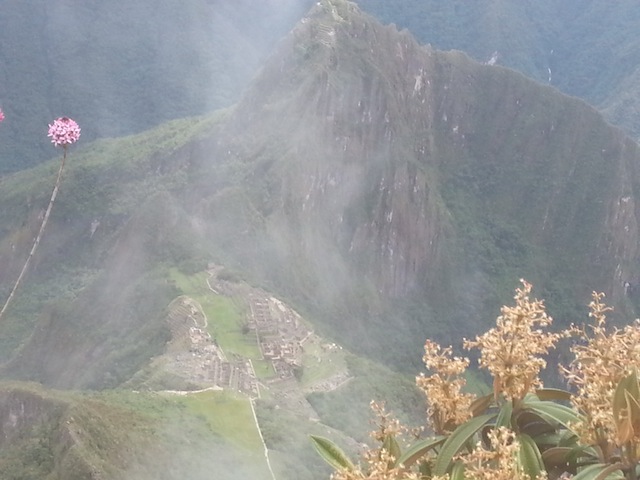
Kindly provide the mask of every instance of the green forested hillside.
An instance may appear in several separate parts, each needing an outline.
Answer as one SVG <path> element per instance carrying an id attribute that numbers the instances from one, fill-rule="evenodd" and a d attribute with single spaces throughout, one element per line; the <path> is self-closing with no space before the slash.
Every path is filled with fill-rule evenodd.
<path id="1" fill-rule="evenodd" d="M 490 0 L 471 2 L 455 0 L 446 2 L 410 0 L 398 4 L 377 0 L 359 0 L 357 4 L 384 22 L 394 23 L 403 28 L 407 28 L 423 42 L 432 44 L 435 48 L 464 50 L 480 62 L 487 62 L 496 54 L 496 63 L 516 69 L 542 83 L 553 85 L 568 94 L 581 97 L 604 112 L 608 120 L 629 130 L 636 138 L 640 138 L 640 128 L 638 76 L 640 71 L 640 36 L 637 31 L 640 20 L 640 5 L 632 0 L 612 2 L 605 0 L 555 0 L 498 2 Z"/>
<path id="2" fill-rule="evenodd" d="M 259 435 L 253 424 L 249 400 L 231 392 L 207 392 L 189 397 L 147 392 L 116 391 L 99 393 L 78 393 L 44 389 L 34 384 L 13 382 L 0 384 L 0 414 L 4 419 L 14 418 L 14 423 L 8 422 L 3 426 L 3 437 L 0 443 L 0 478 L 34 480 L 61 478 L 72 480 L 103 478 L 129 480 L 139 480 L 188 478 L 194 480 L 216 478 L 222 479 L 247 478 L 262 480 L 269 479 Z M 224 421 L 236 421 L 236 429 Z M 202 415 L 208 411 L 216 414 Z"/>

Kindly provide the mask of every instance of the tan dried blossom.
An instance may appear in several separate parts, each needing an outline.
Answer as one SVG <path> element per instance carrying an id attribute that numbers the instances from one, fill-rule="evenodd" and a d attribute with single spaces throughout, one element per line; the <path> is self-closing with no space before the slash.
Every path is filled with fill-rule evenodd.
<path id="1" fill-rule="evenodd" d="M 529 480 L 530 478 L 518 460 L 520 445 L 514 432 L 504 426 L 492 430 L 488 433 L 489 449 L 483 447 L 482 442 L 478 442 L 477 446 L 470 454 L 459 457 L 465 465 L 465 477 L 474 480 Z M 544 473 L 537 478 L 541 480 L 547 477 Z"/>
<path id="2" fill-rule="evenodd" d="M 539 378 L 539 371 L 546 367 L 546 362 L 540 355 L 546 355 L 563 334 L 549 332 L 544 329 L 552 324 L 552 318 L 547 315 L 543 301 L 528 298 L 532 287 L 528 282 L 521 280 L 523 287 L 516 289 L 515 306 L 502 306 L 500 315 L 496 321 L 496 326 L 481 336 L 476 337 L 476 341 L 464 340 L 464 346 L 468 349 L 476 347 L 481 351 L 479 366 L 488 370 L 494 378 L 493 388 L 496 399 L 502 394 L 509 399 L 522 399 L 528 393 L 543 386 Z"/>
<path id="3" fill-rule="evenodd" d="M 419 480 L 419 476 L 400 465 L 395 465 L 396 459 L 391 452 L 384 448 L 384 441 L 390 436 L 397 438 L 407 433 L 408 429 L 400 424 L 398 420 L 385 410 L 385 405 L 372 401 L 370 405 L 376 417 L 376 429 L 369 434 L 381 446 L 377 448 L 366 449 L 362 455 L 365 466 L 364 470 L 360 464 L 353 470 L 344 469 L 337 471 L 331 476 L 331 480 Z"/>
<path id="4" fill-rule="evenodd" d="M 619 437 L 612 407 L 612 401 L 618 383 L 634 369 L 640 370 L 640 324 L 638 320 L 622 329 L 614 328 L 608 334 L 606 326 L 606 312 L 613 310 L 603 303 L 604 294 L 594 292 L 589 307 L 590 311 L 589 316 L 594 319 L 594 324 L 589 326 L 590 333 L 584 328 L 571 327 L 570 332 L 579 338 L 581 342 L 570 348 L 575 358 L 568 369 L 561 366 L 561 371 L 577 391 L 572 397 L 572 403 L 577 410 L 584 415 L 585 420 L 573 427 L 583 443 L 600 446 L 606 459 L 611 455 L 615 446 L 620 446 L 623 441 Z"/>
<path id="5" fill-rule="evenodd" d="M 377 442 L 383 442 L 388 436 L 399 437 L 407 433 L 408 429 L 400 423 L 400 422 L 397 418 L 393 417 L 391 413 L 387 412 L 384 403 L 379 403 L 375 401 L 370 401 L 370 407 L 375 416 L 375 420 L 373 422 L 376 427 L 376 429 L 370 432 L 370 436 Z"/>
<path id="6" fill-rule="evenodd" d="M 433 430 L 438 434 L 442 434 L 453 431 L 456 427 L 470 418 L 472 414 L 470 407 L 475 398 L 474 394 L 462 393 L 466 382 L 462 376 L 469 364 L 469 358 L 452 357 L 452 347 L 443 349 L 435 342 L 427 340 L 425 344 L 425 354 L 423 358 L 425 365 L 433 374 L 429 376 L 422 374 L 416 378 L 416 385 L 426 394 L 428 407 L 427 414 L 431 421 Z"/>
<path id="7" fill-rule="evenodd" d="M 333 473 L 331 477 L 332 480 L 420 480 L 419 474 L 407 470 L 400 466 L 397 467 L 393 466 L 393 458 L 390 453 L 383 449 L 367 450 L 362 456 L 366 464 L 366 471 L 363 471 L 361 465 L 352 470 L 343 469 Z"/>

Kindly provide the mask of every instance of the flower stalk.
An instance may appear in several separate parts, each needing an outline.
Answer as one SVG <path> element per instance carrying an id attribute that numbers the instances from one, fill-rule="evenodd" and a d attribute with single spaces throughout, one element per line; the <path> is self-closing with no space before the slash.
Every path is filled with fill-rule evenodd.
<path id="1" fill-rule="evenodd" d="M 28 269 L 30 263 L 37 250 L 44 232 L 56 198 L 58 193 L 67 156 L 68 146 L 76 142 L 80 136 L 80 128 L 75 121 L 67 117 L 60 117 L 53 122 L 49 127 L 48 135 L 55 146 L 62 146 L 63 150 L 63 155 L 52 194 L 41 224 L 40 228 L 27 258 L 15 283 L 0 312 L 0 319 L 1 321 L 23 279 Z"/>

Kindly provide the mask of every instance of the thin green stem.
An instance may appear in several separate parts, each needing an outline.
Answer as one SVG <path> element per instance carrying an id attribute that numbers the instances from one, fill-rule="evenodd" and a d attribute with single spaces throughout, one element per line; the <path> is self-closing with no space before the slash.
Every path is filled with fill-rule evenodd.
<path id="1" fill-rule="evenodd" d="M 39 230 L 31 250 L 15 283 L 11 291 L 0 312 L 0 321 L 14 296 L 26 273 L 31 260 L 37 250 L 47 223 L 54 203 L 58 192 L 65 163 L 67 154 L 67 145 L 63 145 L 63 156 L 53 191 Z"/>
<path id="2" fill-rule="evenodd" d="M 634 441 L 629 441 L 626 446 L 626 453 L 627 459 L 629 466 L 627 473 L 627 478 L 630 480 L 637 480 L 637 475 L 636 470 L 637 464 L 636 445 Z"/>

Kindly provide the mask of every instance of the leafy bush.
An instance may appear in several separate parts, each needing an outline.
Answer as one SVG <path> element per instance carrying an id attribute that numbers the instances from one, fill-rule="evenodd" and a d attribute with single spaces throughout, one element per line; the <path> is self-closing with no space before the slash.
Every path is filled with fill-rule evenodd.
<path id="1" fill-rule="evenodd" d="M 323 437 L 311 437 L 317 450 L 336 470 L 333 480 L 381 479 L 540 479 L 573 478 L 578 480 L 637 479 L 640 468 L 640 382 L 638 375 L 640 364 L 640 323 L 610 330 L 606 328 L 606 313 L 612 310 L 603 303 L 603 294 L 594 293 L 589 308 L 593 324 L 580 328 L 574 326 L 555 334 L 547 330 L 553 320 L 548 316 L 543 302 L 529 297 L 531 285 L 523 281 L 523 287 L 516 290 L 515 306 L 504 306 L 494 328 L 472 340 L 464 340 L 464 348 L 479 350 L 478 367 L 488 370 L 493 378 L 493 392 L 482 397 L 466 392 L 464 375 L 470 363 L 468 358 L 454 356 L 451 347 L 445 348 L 430 340 L 426 341 L 424 361 L 431 374 L 418 376 L 416 382 L 426 395 L 429 423 L 423 429 L 431 434 L 425 438 L 403 426 L 379 405 L 372 403 L 378 418 L 378 429 L 371 434 L 378 446 L 364 451 L 362 464 L 353 463 L 336 444 Z M 568 366 L 559 368 L 573 390 L 544 388 L 539 376 L 546 363 L 544 357 L 562 337 L 578 339 L 571 350 L 575 358 Z"/>

